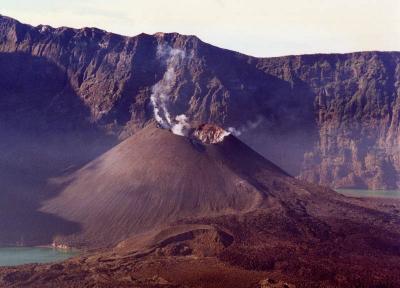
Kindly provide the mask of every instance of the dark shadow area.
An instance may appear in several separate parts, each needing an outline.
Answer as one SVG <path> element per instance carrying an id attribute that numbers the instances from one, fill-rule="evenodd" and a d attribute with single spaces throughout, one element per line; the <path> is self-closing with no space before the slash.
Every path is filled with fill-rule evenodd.
<path id="1" fill-rule="evenodd" d="M 90 112 L 70 85 L 66 71 L 44 58 L 20 53 L 0 53 L 0 222 L 0 245 L 30 245 L 49 244 L 55 236 L 72 234 L 80 231 L 79 224 L 39 211 L 43 201 L 57 195 L 61 187 L 50 186 L 48 182 L 50 178 L 61 176 L 77 169 L 114 145 L 116 141 L 113 137 L 107 136 L 89 122 Z"/>

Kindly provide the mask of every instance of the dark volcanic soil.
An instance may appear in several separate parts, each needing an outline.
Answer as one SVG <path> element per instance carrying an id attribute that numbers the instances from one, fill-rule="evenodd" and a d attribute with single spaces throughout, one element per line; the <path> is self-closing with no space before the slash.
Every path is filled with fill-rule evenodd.
<path id="1" fill-rule="evenodd" d="M 0 269 L 0 284 L 6 287 L 258 287 L 398 287 L 400 283 L 400 203 L 393 200 L 347 198 L 328 189 L 301 182 L 292 177 L 250 149 L 234 137 L 229 136 L 214 144 L 205 144 L 150 125 L 66 179 L 61 194 L 44 205 L 42 209 L 57 216 L 80 224 L 83 229 L 72 236 L 58 237 L 56 242 L 85 247 L 107 246 L 59 264 L 29 265 Z"/>

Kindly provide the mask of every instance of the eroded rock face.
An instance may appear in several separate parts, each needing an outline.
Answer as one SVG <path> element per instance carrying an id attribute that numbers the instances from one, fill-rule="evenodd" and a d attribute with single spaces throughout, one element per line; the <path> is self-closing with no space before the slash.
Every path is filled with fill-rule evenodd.
<path id="1" fill-rule="evenodd" d="M 242 140 L 292 174 L 313 182 L 339 187 L 399 188 L 400 157 L 399 152 L 399 114 L 400 52 L 366 52 L 346 54 L 312 55 L 269 58 L 256 58 L 211 46 L 192 36 L 185 36 L 174 33 L 142 34 L 135 37 L 125 37 L 94 28 L 73 29 L 44 26 L 33 27 L 0 15 L 0 59 L 10 59 L 2 65 L 4 71 L 0 88 L 1 100 L 0 111 L 2 122 L 8 130 L 25 129 L 20 123 L 22 115 L 29 128 L 46 127 L 79 130 L 83 123 L 89 123 L 122 140 L 142 128 L 153 116 L 151 101 L 152 87 L 162 79 L 168 67 L 158 52 L 160 45 L 182 50 L 186 56 L 174 70 L 175 75 L 168 89 L 170 101 L 167 105 L 173 117 L 184 113 L 191 121 L 199 123 L 215 123 L 225 128 L 232 126 L 238 129 Z M 19 86 L 21 79 L 11 76 L 20 75 L 20 71 L 12 71 L 3 67 L 14 67 L 11 57 L 22 54 L 29 56 L 35 68 L 35 59 L 50 62 L 45 65 L 57 67 L 57 75 L 49 71 L 37 74 L 47 78 L 50 88 L 43 90 L 45 97 L 24 96 L 33 101 L 21 106 L 20 94 L 9 87 Z M 32 77 L 24 77 L 25 96 L 38 81 L 31 72 Z"/>
<path id="2" fill-rule="evenodd" d="M 303 85 L 313 94 L 315 119 L 317 126 L 317 139 L 311 150 L 305 153 L 303 165 L 299 174 L 301 178 L 317 183 L 326 184 L 336 187 L 353 187 L 394 189 L 400 187 L 399 179 L 400 163 L 399 152 L 400 136 L 399 132 L 400 108 L 400 53 L 393 53 L 366 52 L 340 55 L 320 55 L 298 56 L 270 59 L 266 59 L 262 65 L 262 69 L 297 85 Z"/>

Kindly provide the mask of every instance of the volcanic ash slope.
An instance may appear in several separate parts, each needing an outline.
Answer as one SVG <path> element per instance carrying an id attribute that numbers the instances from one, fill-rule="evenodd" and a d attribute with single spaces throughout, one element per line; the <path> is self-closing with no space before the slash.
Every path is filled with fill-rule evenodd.
<path id="1" fill-rule="evenodd" d="M 297 193 L 309 193 L 300 189 L 292 189 L 297 182 L 276 166 L 253 151 L 233 136 L 228 135 L 215 144 L 206 144 L 198 139 L 175 135 L 168 130 L 149 125 L 141 131 L 128 139 L 68 177 L 54 181 L 64 187 L 59 196 L 45 203 L 42 210 L 82 224 L 82 233 L 63 240 L 74 246 L 102 246 L 116 243 L 133 234 L 176 222 L 181 219 L 207 217 L 248 212 L 263 207 L 281 209 L 279 197 Z"/>

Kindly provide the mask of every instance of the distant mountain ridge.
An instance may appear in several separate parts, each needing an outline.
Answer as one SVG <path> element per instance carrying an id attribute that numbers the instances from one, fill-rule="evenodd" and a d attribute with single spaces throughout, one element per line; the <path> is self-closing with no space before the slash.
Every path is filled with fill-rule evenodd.
<path id="1" fill-rule="evenodd" d="M 171 84 L 169 109 L 173 115 L 186 114 L 192 122 L 212 122 L 238 130 L 242 140 L 287 171 L 306 180 L 335 187 L 380 188 L 393 189 L 399 187 L 400 155 L 398 149 L 400 138 L 399 124 L 400 116 L 400 52 L 362 52 L 346 54 L 323 54 L 265 58 L 256 58 L 209 45 L 194 36 L 186 36 L 175 33 L 141 34 L 134 37 L 125 37 L 94 28 L 54 28 L 42 25 L 34 27 L 0 15 L 0 116 L 2 133 L 9 135 L 11 131 L 25 134 L 27 130 L 35 136 L 55 132 L 81 131 L 83 136 L 73 136 L 87 142 L 85 134 L 88 129 L 98 136 L 123 139 L 139 130 L 154 117 L 150 98 L 153 92 L 152 87 L 163 78 L 168 66 L 156 55 L 160 44 L 184 51 L 186 56 L 184 64 L 176 67 L 176 76 Z"/>

